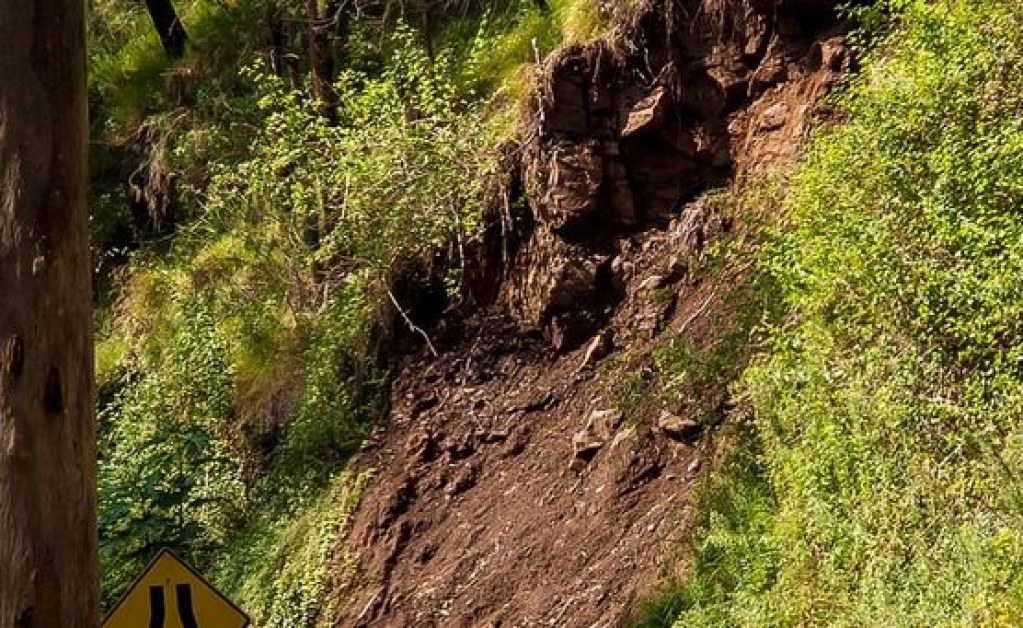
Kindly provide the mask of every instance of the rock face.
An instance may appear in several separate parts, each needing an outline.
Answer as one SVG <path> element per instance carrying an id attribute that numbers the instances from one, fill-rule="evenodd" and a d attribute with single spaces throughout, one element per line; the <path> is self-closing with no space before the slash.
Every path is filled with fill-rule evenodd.
<path id="1" fill-rule="evenodd" d="M 730 180 L 740 170 L 754 170 L 758 161 L 775 161 L 797 143 L 810 111 L 794 104 L 816 99 L 814 94 L 793 94 L 793 98 L 780 98 L 781 86 L 824 69 L 820 83 L 801 87 L 822 90 L 848 70 L 850 54 L 840 38 L 816 41 L 817 13 L 834 7 L 831 0 L 758 0 L 748 4 L 738 1 L 684 0 L 682 9 L 673 12 L 653 1 L 650 12 L 630 23 L 622 36 L 627 45 L 613 47 L 604 40 L 571 46 L 550 57 L 542 69 L 542 85 L 522 126 L 521 177 L 529 213 L 528 224 L 500 300 L 525 327 L 539 327 L 558 350 L 574 350 L 604 324 L 623 294 L 614 287 L 622 283 L 613 264 L 620 236 L 660 224 L 702 192 Z M 813 23 L 800 23 L 800 15 Z"/>

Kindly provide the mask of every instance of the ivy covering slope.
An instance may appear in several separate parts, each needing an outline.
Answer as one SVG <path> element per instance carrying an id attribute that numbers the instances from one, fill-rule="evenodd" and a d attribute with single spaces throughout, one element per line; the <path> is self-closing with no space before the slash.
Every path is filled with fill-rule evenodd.
<path id="1" fill-rule="evenodd" d="M 838 100 L 842 121 L 820 131 L 792 179 L 778 231 L 760 251 L 761 266 L 780 288 L 786 314 L 769 330 L 767 350 L 748 368 L 737 390 L 748 412 L 738 425 L 723 466 L 703 492 L 687 581 L 664 591 L 643 617 L 645 624 L 748 626 L 801 625 L 875 626 L 1016 625 L 1023 623 L 1023 485 L 1023 212 L 1023 7 L 1011 0 L 912 0 L 884 4 L 861 13 L 869 25 L 887 29 L 863 60 L 862 71 Z"/>

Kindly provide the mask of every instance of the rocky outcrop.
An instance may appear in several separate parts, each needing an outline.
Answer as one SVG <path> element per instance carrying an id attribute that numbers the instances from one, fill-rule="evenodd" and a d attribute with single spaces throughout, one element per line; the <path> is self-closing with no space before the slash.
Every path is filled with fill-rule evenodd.
<path id="1" fill-rule="evenodd" d="M 818 96 L 848 70 L 851 57 L 841 38 L 820 38 L 818 18 L 812 10 L 802 20 L 789 10 L 796 2 L 740 2 L 736 0 L 690 0 L 681 6 L 652 4 L 649 11 L 625 26 L 619 47 L 602 40 L 565 48 L 545 63 L 531 114 L 522 125 L 521 177 L 532 226 L 514 260 L 500 299 L 524 326 L 539 327 L 558 350 L 574 350 L 603 326 L 621 297 L 613 261 L 621 236 L 663 224 L 698 195 L 764 163 L 775 163 L 798 144 Z M 802 0 L 800 7 L 827 10 L 834 4 L 823 0 Z"/>

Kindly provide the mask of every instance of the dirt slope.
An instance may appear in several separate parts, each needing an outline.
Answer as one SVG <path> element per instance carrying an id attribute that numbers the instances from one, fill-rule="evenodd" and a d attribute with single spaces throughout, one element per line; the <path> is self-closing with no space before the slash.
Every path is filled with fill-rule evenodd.
<path id="1" fill-rule="evenodd" d="M 344 591 L 342 626 L 619 626 L 663 575 L 662 558 L 683 529 L 685 501 L 712 451 L 710 433 L 659 423 L 660 412 L 653 407 L 623 415 L 615 410 L 614 383 L 634 374 L 655 347 L 671 335 L 710 335 L 728 311 L 718 289 L 740 278 L 735 270 L 701 276 L 690 263 L 718 233 L 742 226 L 742 216 L 725 216 L 721 194 L 707 194 L 791 161 L 819 109 L 819 100 L 849 68 L 851 54 L 839 35 L 843 28 L 830 14 L 810 11 L 824 3 L 805 3 L 797 19 L 763 2 L 694 1 L 652 5 L 616 30 L 613 40 L 565 49 L 546 63 L 532 113 L 524 123 L 512 193 L 523 196 L 528 208 L 521 215 L 501 214 L 489 232 L 487 273 L 476 273 L 490 301 L 470 314 L 450 315 L 429 330 L 440 356 L 423 352 L 405 357 L 393 385 L 390 417 L 356 463 L 376 470 L 350 531 L 347 550 L 358 559 L 356 588 Z"/>

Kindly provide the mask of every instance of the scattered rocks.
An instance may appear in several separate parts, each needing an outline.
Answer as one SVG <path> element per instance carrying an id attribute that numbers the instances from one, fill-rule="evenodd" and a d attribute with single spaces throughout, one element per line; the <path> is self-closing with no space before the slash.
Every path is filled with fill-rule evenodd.
<path id="1" fill-rule="evenodd" d="M 571 469 L 576 470 L 590 462 L 604 445 L 612 438 L 623 420 L 623 415 L 619 410 L 599 410 L 591 412 L 583 429 L 572 436 L 573 455 L 569 465 Z"/>

